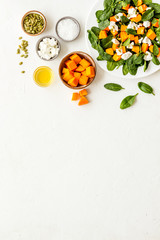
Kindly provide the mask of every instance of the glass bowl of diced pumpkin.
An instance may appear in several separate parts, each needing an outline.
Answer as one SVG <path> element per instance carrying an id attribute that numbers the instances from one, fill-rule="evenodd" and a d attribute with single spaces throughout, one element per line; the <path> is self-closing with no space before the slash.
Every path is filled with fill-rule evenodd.
<path id="1" fill-rule="evenodd" d="M 74 89 L 81 89 L 85 88 L 91 84 L 95 78 L 96 74 L 96 66 L 94 60 L 86 53 L 78 51 L 79 52 L 73 52 L 64 57 L 61 62 L 59 68 L 59 75 L 63 83 L 68 87 Z"/>

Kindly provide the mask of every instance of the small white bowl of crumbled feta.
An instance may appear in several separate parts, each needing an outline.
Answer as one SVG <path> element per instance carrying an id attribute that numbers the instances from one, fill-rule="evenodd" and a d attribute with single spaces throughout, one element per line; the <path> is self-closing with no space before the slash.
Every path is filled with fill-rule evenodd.
<path id="1" fill-rule="evenodd" d="M 60 52 L 61 48 L 59 41 L 54 37 L 52 36 L 48 36 L 41 38 L 37 43 L 36 47 L 36 51 L 39 57 L 44 60 L 49 61 L 53 60 L 57 58 Z"/>

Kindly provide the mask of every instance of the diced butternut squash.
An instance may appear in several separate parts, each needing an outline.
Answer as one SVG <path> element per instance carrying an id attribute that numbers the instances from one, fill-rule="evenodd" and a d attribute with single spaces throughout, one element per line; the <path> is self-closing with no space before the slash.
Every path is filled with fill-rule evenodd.
<path id="1" fill-rule="evenodd" d="M 138 0 L 137 5 L 137 7 L 141 6 L 143 3 L 143 1 L 142 0 Z"/>
<path id="2" fill-rule="evenodd" d="M 68 82 L 69 80 L 73 78 L 73 73 L 70 71 L 66 73 L 62 76 L 64 81 Z"/>
<path id="3" fill-rule="evenodd" d="M 111 18 L 110 16 L 110 21 L 117 22 L 116 18 L 114 17 L 116 16 L 112 16 Z"/>
<path id="4" fill-rule="evenodd" d="M 127 32 L 121 32 L 120 35 L 121 41 L 124 42 L 128 39 L 128 35 Z"/>
<path id="5" fill-rule="evenodd" d="M 82 85 L 86 85 L 88 81 L 88 77 L 83 75 L 82 75 L 79 80 L 79 84 Z"/>
<path id="6" fill-rule="evenodd" d="M 78 72 L 82 72 L 86 69 L 80 65 L 76 68 L 77 73 Z"/>
<path id="7" fill-rule="evenodd" d="M 126 47 L 124 46 L 120 47 L 122 48 L 123 53 L 126 53 Z"/>
<path id="8" fill-rule="evenodd" d="M 152 44 L 149 48 L 150 52 L 154 53 L 153 52 L 153 46 Z"/>
<path id="9" fill-rule="evenodd" d="M 74 72 L 74 77 L 78 79 L 78 81 L 81 76 L 81 73 L 77 72 Z"/>
<path id="10" fill-rule="evenodd" d="M 134 35 L 130 34 L 129 33 L 129 37 L 131 41 L 134 41 L 134 37 L 135 39 Z"/>
<path id="11" fill-rule="evenodd" d="M 77 79 L 74 77 L 68 81 L 68 84 L 73 87 L 77 87 L 78 83 L 78 79 Z"/>
<path id="12" fill-rule="evenodd" d="M 74 61 L 70 60 L 69 60 L 65 63 L 67 67 L 67 68 L 72 71 L 73 69 L 74 71 L 77 67 L 76 63 Z"/>
<path id="13" fill-rule="evenodd" d="M 108 48 L 107 50 L 106 48 L 106 53 L 110 55 L 114 55 L 114 52 L 112 48 Z"/>
<path id="14" fill-rule="evenodd" d="M 130 4 L 129 4 L 126 6 L 121 8 L 123 9 L 127 11 L 128 11 L 129 7 L 130 9 Z"/>
<path id="15" fill-rule="evenodd" d="M 160 57 L 160 47 L 159 49 L 159 55 L 158 53 L 157 57 Z"/>
<path id="16" fill-rule="evenodd" d="M 147 33 L 147 37 L 151 39 L 152 40 L 154 40 L 155 39 L 157 35 L 155 33 L 152 29 L 149 29 Z"/>
<path id="17" fill-rule="evenodd" d="M 75 54 L 73 55 L 69 58 L 77 64 L 79 64 L 82 59 L 81 59 L 79 55 Z"/>
<path id="18" fill-rule="evenodd" d="M 117 61 L 121 60 L 121 56 L 119 55 L 117 55 L 117 53 L 113 56 L 113 60 L 117 62 Z"/>
<path id="19" fill-rule="evenodd" d="M 76 101 L 80 98 L 80 94 L 78 93 L 73 93 L 72 96 L 72 101 Z"/>
<path id="20" fill-rule="evenodd" d="M 80 91 L 79 94 L 82 98 L 82 96 L 87 96 L 88 94 L 87 90 L 85 89 L 84 89 Z"/>
<path id="21" fill-rule="evenodd" d="M 86 97 L 83 96 L 83 98 L 82 96 L 78 104 L 79 106 L 84 105 L 89 103 Z"/>
<path id="22" fill-rule="evenodd" d="M 86 70 L 82 72 L 82 75 L 87 76 L 86 74 Z"/>
<path id="23" fill-rule="evenodd" d="M 127 26 L 125 25 L 121 25 L 121 32 L 125 32 L 125 31 L 127 28 Z"/>
<path id="24" fill-rule="evenodd" d="M 91 65 L 91 63 L 85 59 L 82 59 L 80 63 L 81 66 L 85 69 Z"/>
<path id="25" fill-rule="evenodd" d="M 144 4 L 140 6 L 139 5 L 138 9 L 140 13 L 143 13 L 145 10 L 146 12 L 147 6 L 148 5 Z"/>
<path id="26" fill-rule="evenodd" d="M 140 50 L 140 47 L 138 46 L 133 46 L 132 51 L 138 54 Z"/>
<path id="27" fill-rule="evenodd" d="M 153 28 L 154 27 L 158 28 L 159 26 L 159 19 L 155 19 L 157 20 L 157 22 L 153 24 Z"/>
<path id="28" fill-rule="evenodd" d="M 107 32 L 105 30 L 101 30 L 99 34 L 99 39 L 103 39 L 107 38 Z"/>
<path id="29" fill-rule="evenodd" d="M 86 76 L 90 78 L 94 78 L 95 76 L 95 68 L 92 66 L 88 66 L 90 67 L 86 68 Z"/>
<path id="30" fill-rule="evenodd" d="M 109 27 L 107 27 L 103 30 L 106 30 L 108 33 L 110 31 Z"/>
<path id="31" fill-rule="evenodd" d="M 138 44 L 139 43 L 139 39 L 138 36 L 135 36 L 134 39 L 135 44 Z"/>
<path id="32" fill-rule="evenodd" d="M 111 32 L 113 36 L 116 36 L 118 33 L 118 31 L 114 30 L 111 31 Z"/>
<path id="33" fill-rule="evenodd" d="M 143 43 L 142 46 L 142 52 L 144 52 L 144 53 L 148 50 L 149 46 L 147 43 Z"/>
<path id="34" fill-rule="evenodd" d="M 132 22 L 136 22 L 137 23 L 141 21 L 142 19 L 142 18 L 141 14 L 138 14 L 137 17 L 131 19 Z"/>
<path id="35" fill-rule="evenodd" d="M 142 35 L 143 35 L 145 31 L 145 27 L 139 27 L 137 31 L 137 34 Z"/>
<path id="36" fill-rule="evenodd" d="M 113 51 L 117 51 L 115 50 L 118 49 L 119 44 L 115 44 L 113 43 L 112 47 Z"/>

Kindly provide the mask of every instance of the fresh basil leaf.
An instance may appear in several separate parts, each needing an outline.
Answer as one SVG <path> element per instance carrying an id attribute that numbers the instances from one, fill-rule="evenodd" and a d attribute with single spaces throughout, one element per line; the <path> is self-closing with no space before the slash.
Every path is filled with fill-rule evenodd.
<path id="1" fill-rule="evenodd" d="M 100 17 L 103 13 L 103 10 L 98 10 L 96 13 L 97 22 L 99 23 L 100 21 Z"/>
<path id="2" fill-rule="evenodd" d="M 124 45 L 125 47 L 129 45 L 130 43 L 130 38 L 129 38 L 123 43 L 123 47 Z"/>
<path id="3" fill-rule="evenodd" d="M 88 30 L 88 38 L 91 44 L 94 49 L 97 49 L 98 43 L 98 39 L 96 35 L 90 30 Z"/>
<path id="4" fill-rule="evenodd" d="M 99 35 L 99 34 L 101 30 L 97 27 L 92 27 L 91 30 L 96 36 L 98 39 Z"/>
<path id="5" fill-rule="evenodd" d="M 126 30 L 127 34 L 137 35 L 137 31 L 133 29 L 129 29 L 131 28 L 127 29 Z"/>
<path id="6" fill-rule="evenodd" d="M 112 61 L 113 60 L 112 56 L 106 53 L 100 45 L 99 43 L 97 47 L 98 52 L 102 59 L 108 61 Z"/>
<path id="7" fill-rule="evenodd" d="M 160 62 L 157 57 L 152 54 L 152 62 L 156 65 L 160 65 Z"/>
<path id="8" fill-rule="evenodd" d="M 112 6 L 114 2 L 114 0 L 104 0 L 104 7 L 105 9 L 109 6 Z"/>
<path id="9" fill-rule="evenodd" d="M 108 20 L 102 21 L 99 23 L 99 28 L 102 30 L 108 27 L 110 23 L 111 22 L 107 19 Z"/>
<path id="10" fill-rule="evenodd" d="M 112 40 L 113 36 L 111 35 L 106 38 L 101 40 L 101 45 L 104 49 L 111 48 L 113 43 L 112 44 Z"/>
<path id="11" fill-rule="evenodd" d="M 152 2 L 152 0 L 143 0 L 143 3 L 147 5 L 151 4 Z"/>
<path id="12" fill-rule="evenodd" d="M 146 11 L 142 16 L 142 21 L 147 21 L 151 20 L 154 16 L 154 10 L 152 9 L 150 9 Z"/>
<path id="13" fill-rule="evenodd" d="M 151 61 L 144 61 L 144 71 L 145 73 L 148 68 L 150 63 L 150 62 Z"/>
<path id="14" fill-rule="evenodd" d="M 143 63 L 144 59 L 144 54 L 142 53 L 137 56 L 135 55 L 134 63 L 137 65 L 141 65 Z"/>
<path id="15" fill-rule="evenodd" d="M 155 95 L 153 91 L 153 88 L 149 85 L 143 82 L 139 82 L 138 85 L 139 89 L 145 93 L 150 94 L 151 94 Z"/>
<path id="16" fill-rule="evenodd" d="M 155 44 L 154 43 L 153 49 L 153 53 L 156 57 L 159 53 L 159 49 L 157 45 Z"/>
<path id="17" fill-rule="evenodd" d="M 128 23 L 130 21 L 126 16 L 122 16 L 121 18 L 121 22 L 124 23 Z"/>
<path id="18" fill-rule="evenodd" d="M 135 95 L 127 96 L 127 97 L 123 99 L 120 105 L 120 107 L 122 110 L 127 108 L 131 107 L 134 103 L 138 94 L 138 93 Z"/>
<path id="19" fill-rule="evenodd" d="M 100 22 L 101 21 L 105 21 L 105 20 L 110 18 L 113 14 L 112 15 L 112 10 L 110 8 L 108 9 L 109 8 L 105 9 L 99 17 Z"/>
<path id="20" fill-rule="evenodd" d="M 156 3 L 151 3 L 150 6 L 151 7 L 154 9 L 155 13 L 155 14 L 159 14 L 160 12 L 160 4 Z"/>
<path id="21" fill-rule="evenodd" d="M 104 61 L 103 57 L 99 55 L 97 58 L 97 61 Z"/>
<path id="22" fill-rule="evenodd" d="M 133 0 L 134 5 L 137 7 L 138 0 Z"/>
<path id="23" fill-rule="evenodd" d="M 129 72 L 127 64 L 124 64 L 123 66 L 122 73 L 123 71 L 123 75 L 127 75 Z"/>
<path id="24" fill-rule="evenodd" d="M 124 89 L 121 85 L 113 83 L 107 83 L 109 84 L 105 84 L 104 87 L 108 90 L 115 91 L 119 91 L 123 89 Z"/>

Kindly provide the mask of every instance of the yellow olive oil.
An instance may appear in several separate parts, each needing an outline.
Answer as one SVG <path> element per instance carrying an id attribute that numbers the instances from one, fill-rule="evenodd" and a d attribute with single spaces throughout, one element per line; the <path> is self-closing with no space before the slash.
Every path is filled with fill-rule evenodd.
<path id="1" fill-rule="evenodd" d="M 50 70 L 50 68 L 46 66 L 42 66 L 42 67 L 37 68 L 34 73 L 33 78 L 34 76 L 34 80 L 36 83 L 37 84 L 42 87 L 46 87 L 50 85 L 52 83 L 53 79 L 53 72 L 51 68 Z"/>

